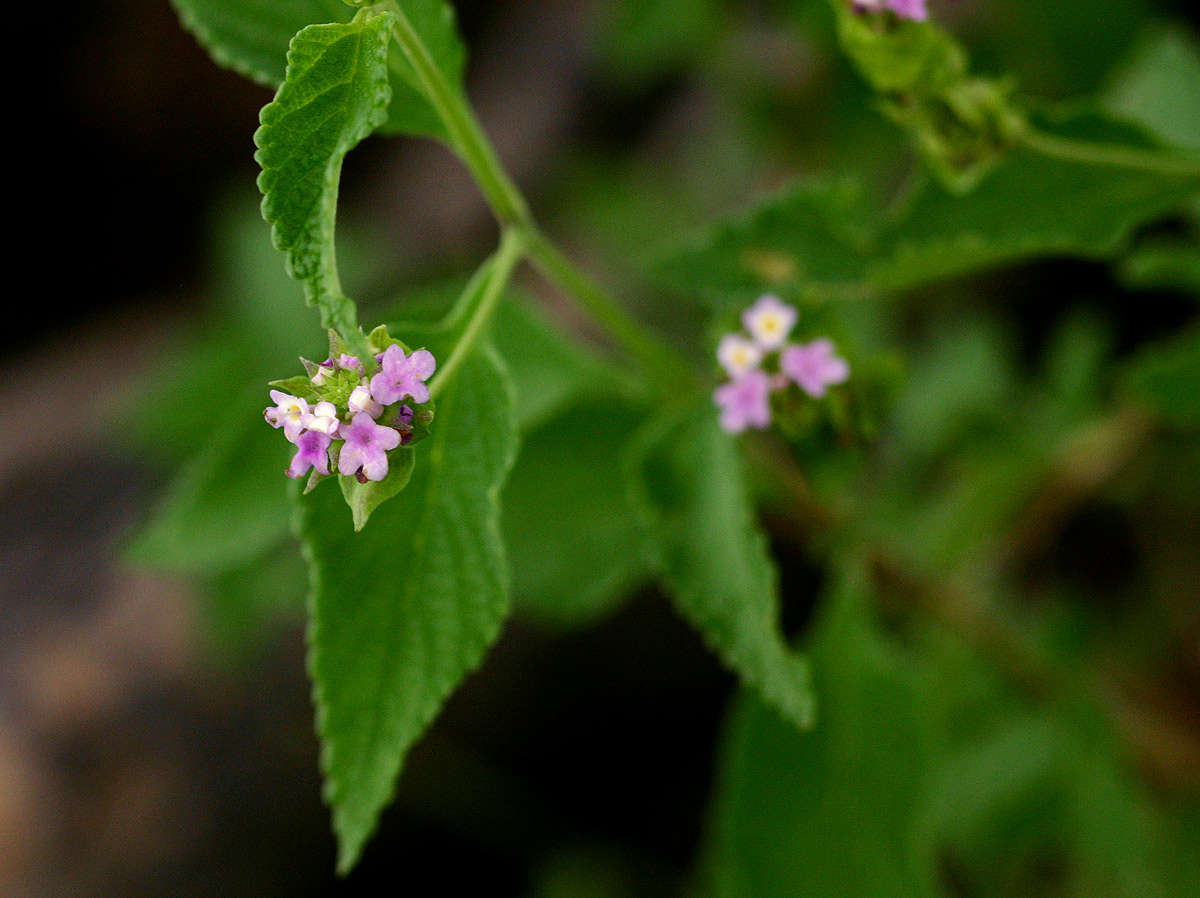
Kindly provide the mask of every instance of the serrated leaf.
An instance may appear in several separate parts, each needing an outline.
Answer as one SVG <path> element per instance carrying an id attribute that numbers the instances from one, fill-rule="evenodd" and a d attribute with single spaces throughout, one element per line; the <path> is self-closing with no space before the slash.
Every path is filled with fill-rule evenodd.
<path id="1" fill-rule="evenodd" d="M 415 453 L 413 449 L 397 449 L 388 454 L 389 467 L 388 474 L 382 481 L 361 483 L 355 477 L 339 475 L 338 479 L 342 494 L 351 511 L 355 531 L 362 531 L 373 512 L 383 503 L 399 494 L 409 483 L 415 466 Z"/>
<path id="2" fill-rule="evenodd" d="M 440 399 L 437 424 L 431 437 L 415 449 L 417 467 L 405 493 L 377 509 L 367 530 L 355 534 L 338 493 L 324 488 L 298 500 L 297 528 L 311 568 L 309 667 L 313 680 L 326 790 L 339 843 L 339 870 L 352 868 L 392 793 L 406 751 L 427 727 L 451 691 L 482 659 L 509 611 L 506 563 L 499 533 L 498 493 L 515 454 L 516 434 L 512 396 L 502 364 L 489 349 L 475 353 L 459 370 L 453 389 Z"/>
<path id="3" fill-rule="evenodd" d="M 171 0 L 185 26 L 209 52 L 216 62 L 266 86 L 277 87 L 284 80 L 287 49 L 294 35 L 309 25 L 350 22 L 355 10 L 339 0 Z M 443 0 L 397 0 L 449 83 L 461 88 L 466 52 L 458 34 L 453 6 Z M 390 48 L 388 60 L 392 96 L 388 114 L 381 127 L 384 132 L 444 136 L 444 126 L 422 92 L 416 75 L 399 47 Z"/>
<path id="4" fill-rule="evenodd" d="M 320 309 L 323 325 L 350 339 L 359 334 L 354 303 L 342 293 L 337 267 L 334 237 L 340 174 L 344 156 L 383 122 L 390 94 L 386 63 L 392 17 L 364 9 L 348 24 L 309 26 L 296 35 L 289 46 L 287 75 L 273 102 L 262 109 L 261 125 L 254 137 L 258 150 L 255 156 L 262 169 L 257 183 L 263 195 L 262 213 L 271 226 L 275 246 L 286 253 L 289 275 L 302 282 L 308 303 Z M 366 357 L 366 343 L 360 337 L 354 353 Z"/>
<path id="5" fill-rule="evenodd" d="M 620 460 L 630 433 L 636 429 L 645 412 L 631 404 L 610 398 L 584 400 L 533 429 L 524 440 L 520 456 L 504 491 L 503 529 L 513 568 L 513 591 L 519 607 L 541 621 L 561 625 L 581 625 L 603 615 L 649 575 L 641 549 L 641 537 L 626 493 Z"/>
<path id="6" fill-rule="evenodd" d="M 692 623 L 723 661 L 792 723 L 804 728 L 812 725 L 815 705 L 808 662 L 787 647 L 780 628 L 777 575 L 747 492 L 737 443 L 718 428 L 715 410 L 708 401 L 685 408 L 652 424 L 639 436 L 629 453 L 629 473 L 634 503 L 642 523 L 646 548 L 682 615 Z"/>
<path id="7" fill-rule="evenodd" d="M 153 515 L 126 550 L 130 562 L 175 571 L 213 574 L 246 563 L 277 543 L 286 535 L 290 513 L 283 474 L 287 464 L 289 446 L 281 433 L 273 430 L 262 419 L 260 409 L 265 403 L 257 399 L 257 388 L 223 411 L 230 423 L 210 435 L 210 440 L 181 470 Z"/>

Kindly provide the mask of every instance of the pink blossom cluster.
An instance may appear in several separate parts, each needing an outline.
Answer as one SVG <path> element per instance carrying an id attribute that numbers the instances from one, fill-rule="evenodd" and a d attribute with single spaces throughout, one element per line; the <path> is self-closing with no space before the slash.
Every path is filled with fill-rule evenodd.
<path id="1" fill-rule="evenodd" d="M 714 390 L 714 400 L 720 411 L 720 425 L 726 432 L 737 434 L 749 428 L 766 429 L 772 420 L 771 399 L 773 393 L 789 389 L 793 384 L 813 398 L 823 398 L 830 386 L 846 382 L 850 372 L 848 363 L 836 355 L 833 343 L 827 339 L 818 339 L 806 344 L 789 343 L 788 338 L 798 318 L 796 309 L 772 295 L 762 297 L 743 313 L 742 320 L 745 332 L 724 335 L 718 346 L 717 358 L 731 379 Z"/>
<path id="2" fill-rule="evenodd" d="M 290 478 L 300 478 L 311 470 L 323 475 L 331 474 L 331 454 L 336 460 L 337 472 L 364 482 L 385 480 L 389 469 L 387 452 L 411 440 L 413 410 L 408 404 L 395 405 L 405 399 L 419 405 L 431 399 L 425 381 L 436 371 L 435 357 L 424 348 L 407 356 L 401 346 L 392 345 L 375 357 L 381 369 L 368 379 L 359 358 L 344 354 L 321 363 L 311 375 L 312 396 L 322 396 L 327 385 L 340 378 L 345 398 L 341 405 L 327 399 L 316 402 L 274 389 L 269 392 L 274 405 L 263 412 L 268 423 L 284 432 L 285 437 L 298 448 L 286 473 Z M 346 378 L 341 373 L 350 373 L 349 383 L 359 382 L 345 395 Z"/>

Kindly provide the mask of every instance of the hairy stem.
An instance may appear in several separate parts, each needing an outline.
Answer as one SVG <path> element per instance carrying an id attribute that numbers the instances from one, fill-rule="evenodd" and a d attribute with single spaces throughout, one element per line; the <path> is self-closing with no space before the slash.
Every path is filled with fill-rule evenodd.
<path id="1" fill-rule="evenodd" d="M 447 80 L 409 20 L 394 0 L 385 0 L 380 5 L 395 15 L 394 35 L 425 89 L 425 93 L 447 129 L 453 145 L 474 177 L 500 221 L 505 224 L 528 224 L 530 220 L 527 203 L 503 168 L 494 149 L 463 96 Z"/>
<path id="2" fill-rule="evenodd" d="M 499 249 L 493 258 L 485 263 L 488 269 L 487 278 L 481 298 L 470 315 L 449 357 L 440 369 L 430 388 L 430 396 L 435 399 L 443 393 L 464 361 L 470 356 L 480 337 L 485 331 L 513 272 L 523 257 L 524 249 L 524 234 L 520 229 L 509 227 L 503 232 Z"/>

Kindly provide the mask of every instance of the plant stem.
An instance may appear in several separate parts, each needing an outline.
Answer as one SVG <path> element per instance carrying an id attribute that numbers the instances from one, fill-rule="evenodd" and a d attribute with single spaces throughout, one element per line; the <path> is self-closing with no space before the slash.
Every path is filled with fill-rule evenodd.
<path id="1" fill-rule="evenodd" d="M 453 145 L 473 175 L 502 224 L 530 224 L 530 217 L 526 202 L 503 168 L 490 142 L 460 92 L 450 85 L 409 20 L 395 0 L 385 0 L 381 5 L 395 15 L 394 35 L 425 89 L 425 93 L 446 127 Z"/>
<path id="2" fill-rule="evenodd" d="M 452 381 L 457 371 L 472 352 L 480 337 L 484 332 L 511 276 L 524 254 L 524 234 L 519 228 L 509 227 L 504 230 L 498 251 L 489 262 L 488 280 L 483 290 L 482 297 L 472 312 L 448 359 L 441 367 L 430 388 L 430 396 L 436 399 Z"/>
<path id="3" fill-rule="evenodd" d="M 697 378 L 690 364 L 670 345 L 651 335 L 597 284 L 581 271 L 537 229 L 524 198 L 507 173 L 468 103 L 448 82 L 411 23 L 394 0 L 384 0 L 380 3 L 396 17 L 395 37 L 424 86 L 426 94 L 448 131 L 452 144 L 470 171 L 502 225 L 517 227 L 523 231 L 528 254 L 544 277 L 569 295 L 590 314 L 621 348 L 648 370 L 665 379 L 662 387 L 669 390 L 696 383 Z"/>
<path id="4" fill-rule="evenodd" d="M 1019 135 L 1019 141 L 1024 147 L 1049 157 L 1084 164 L 1135 169 L 1166 175 L 1191 176 L 1200 176 L 1200 158 L 1183 154 L 1077 140 L 1047 133 L 1028 127 Z"/>

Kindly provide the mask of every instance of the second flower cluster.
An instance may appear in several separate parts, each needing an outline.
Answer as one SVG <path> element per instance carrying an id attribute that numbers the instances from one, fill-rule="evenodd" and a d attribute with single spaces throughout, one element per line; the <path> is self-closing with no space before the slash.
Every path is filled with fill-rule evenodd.
<path id="1" fill-rule="evenodd" d="M 788 343 L 789 337 L 798 317 L 797 310 L 774 296 L 766 295 L 758 300 L 741 315 L 744 332 L 727 334 L 720 341 L 717 352 L 718 360 L 731 380 L 715 389 L 714 399 L 720 410 L 720 425 L 727 432 L 737 434 L 750 428 L 767 429 L 772 421 L 771 396 L 795 386 L 812 398 L 820 399 L 825 396 L 830 386 L 841 384 L 849 378 L 850 370 L 848 363 L 836 355 L 833 342 L 822 337 L 806 344 Z"/>

